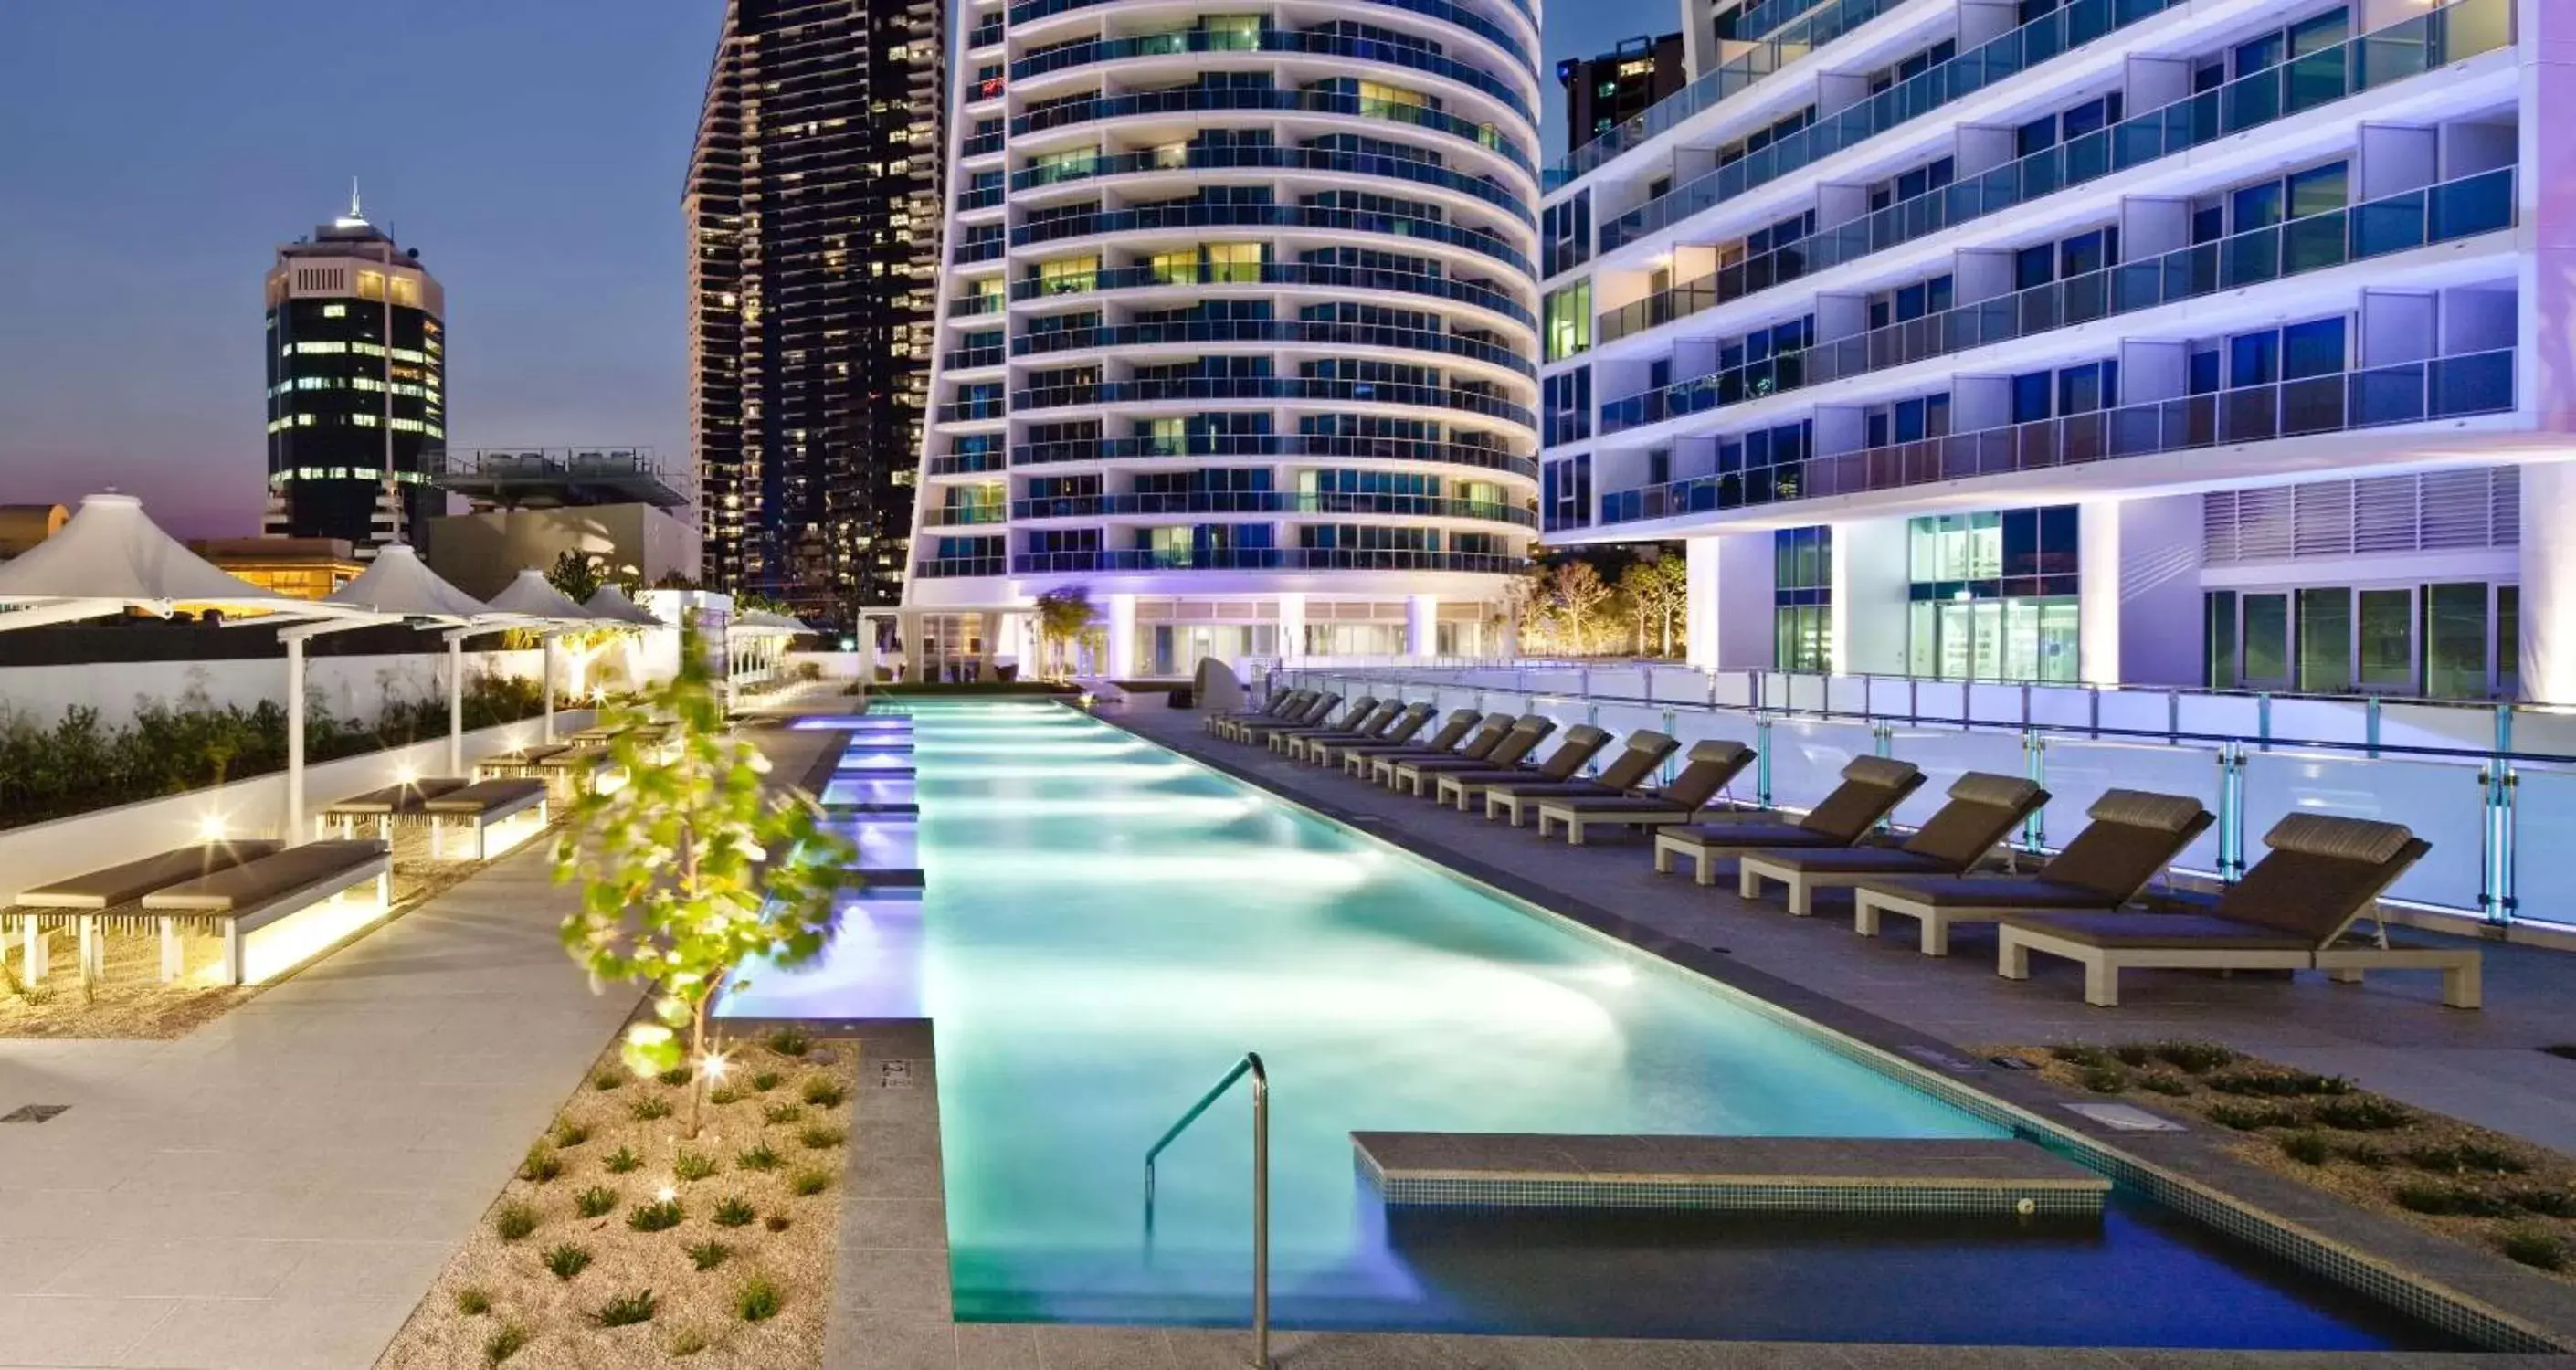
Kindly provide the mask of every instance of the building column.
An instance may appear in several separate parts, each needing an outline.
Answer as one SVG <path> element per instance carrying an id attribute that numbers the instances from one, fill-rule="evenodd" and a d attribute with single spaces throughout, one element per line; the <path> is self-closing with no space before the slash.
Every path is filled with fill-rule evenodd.
<path id="1" fill-rule="evenodd" d="M 1836 675 L 1886 674 L 1906 673 L 1909 585 L 1907 518 L 1899 517 L 1831 524 L 1831 602 L 1828 616 L 1830 661 Z"/>
<path id="2" fill-rule="evenodd" d="M 2202 494 L 2123 498 L 2117 502 L 2116 539 L 2115 658 L 2097 671 L 2093 617 L 2097 596 L 2093 585 L 2095 520 L 2090 504 L 2079 514 L 2080 631 L 2080 679 L 2093 684 L 2166 687 L 2199 687 L 2206 683 L 2204 611 L 2200 572 L 2203 561 L 2204 523 Z"/>
<path id="3" fill-rule="evenodd" d="M 1766 531 L 1685 539 L 1685 661 L 1700 670 L 1764 670 L 1775 664 L 1774 597 L 1776 567 L 1773 535 Z"/>
<path id="4" fill-rule="evenodd" d="M 2518 219 L 2532 248 L 2523 256 L 2517 344 L 2518 399 L 2523 410 L 2535 413 L 2543 431 L 2576 432 L 2576 336 L 2566 324 L 2576 312 L 2576 141 L 2566 131 L 2576 125 L 2576 14 L 2561 0 L 2518 0 L 2514 31 L 2521 72 L 2518 127 L 2520 172 L 2515 179 Z M 2533 688 L 2533 677 L 2525 672 L 2526 691 Z M 2525 623 L 2531 622 L 2526 598 Z M 2569 698 L 2534 694 L 2534 698 Z"/>
<path id="5" fill-rule="evenodd" d="M 1283 593 L 1277 598 L 1278 614 L 1276 630 L 1276 655 L 1284 662 L 1294 662 L 1304 656 L 1307 598 L 1303 593 Z"/>
<path id="6" fill-rule="evenodd" d="M 1136 654 L 1136 596 L 1132 594 L 1111 594 L 1105 600 L 1107 624 L 1107 659 L 1100 674 L 1105 678 L 1113 679 L 1133 673 Z"/>
<path id="7" fill-rule="evenodd" d="M 2115 687 L 2122 683 L 2122 501 L 2114 498 L 2087 500 L 2078 504 L 2078 680 L 2086 685 Z"/>
<path id="8" fill-rule="evenodd" d="M 1428 658 L 1436 655 L 1438 598 L 1436 594 L 1416 593 L 1408 597 L 1406 652 L 1409 657 Z"/>
<path id="9" fill-rule="evenodd" d="M 2518 662 L 2521 698 L 2526 702 L 2576 703 L 2576 463 L 2525 464 L 2521 472 L 2519 536 Z"/>

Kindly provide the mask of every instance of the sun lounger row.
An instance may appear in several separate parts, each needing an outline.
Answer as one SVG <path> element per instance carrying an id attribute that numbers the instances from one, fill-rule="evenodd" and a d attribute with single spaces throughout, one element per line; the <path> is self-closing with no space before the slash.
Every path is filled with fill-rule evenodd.
<path id="1" fill-rule="evenodd" d="M 2357 939 L 2351 927 L 2429 847 L 2403 826 L 2310 813 L 2287 816 L 2265 839 L 2270 853 L 2201 912 L 2143 912 L 2129 906 L 2215 819 L 2196 799 L 2111 789 L 2088 809 L 2088 826 L 2030 874 L 1977 873 L 2052 796 L 2024 777 L 1965 772 L 1922 825 L 1892 844 L 1866 841 L 1928 779 L 1916 765 L 1894 758 L 1854 757 L 1833 792 L 1796 817 L 1731 806 L 1724 791 L 1756 758 L 1751 747 L 1716 739 L 1692 745 L 1678 774 L 1658 788 L 1647 783 L 1681 748 L 1672 737 L 1640 729 L 1611 754 L 1609 734 L 1588 725 L 1572 726 L 1546 758 L 1534 755 L 1557 726 L 1544 716 L 1456 711 L 1419 747 L 1402 741 L 1428 723 L 1429 707 L 1362 699 L 1336 724 L 1331 695 L 1288 696 L 1269 727 L 1236 724 L 1239 740 L 1270 740 L 1273 750 L 1407 793 L 1520 826 L 1532 816 L 1542 838 L 1560 828 L 1578 846 L 1594 828 L 1645 828 L 1659 874 L 1687 860 L 1699 885 L 1714 885 L 1722 862 L 1734 861 L 1742 899 L 1782 885 L 1792 915 L 1812 915 L 1816 889 L 1852 888 L 1855 932 L 1875 936 L 1887 915 L 1916 919 L 1924 955 L 1947 955 L 1954 926 L 1990 922 L 1998 927 L 1998 973 L 2026 979 L 2031 952 L 2073 960 L 2085 967 L 2087 1002 L 2114 1006 L 2122 968 L 2315 969 L 2347 982 L 2374 968 L 2440 970 L 2445 1004 L 2474 1009 L 2482 1000 L 2476 948 L 2394 943 L 2383 928 Z M 1588 779 L 1579 773 L 1608 753 L 1611 757 Z"/>
<path id="2" fill-rule="evenodd" d="M 140 927 L 160 934 L 160 979 L 174 980 L 182 973 L 180 933 L 187 930 L 212 932 L 221 939 L 220 979 L 226 985 L 274 977 L 336 941 L 333 934 L 372 922 L 390 908 L 390 855 L 382 841 L 320 841 L 283 849 L 275 842 L 243 841 L 197 845 L 18 891 L 14 912 L 25 950 L 24 977 L 31 982 L 41 979 L 49 963 L 49 933 L 68 924 L 77 933 L 80 964 L 93 976 L 103 969 L 103 933 L 112 927 Z"/>
<path id="3" fill-rule="evenodd" d="M 458 859 L 485 860 L 490 856 L 489 833 L 503 826 L 525 836 L 545 827 L 549 819 L 550 788 L 547 780 L 534 778 L 490 779 L 472 782 L 455 778 L 423 778 L 344 798 L 324 808 L 319 817 L 323 830 L 354 838 L 363 829 L 388 842 L 396 824 L 417 824 L 428 829 L 432 860 L 447 858 L 449 833 L 461 832 L 472 839 Z"/>

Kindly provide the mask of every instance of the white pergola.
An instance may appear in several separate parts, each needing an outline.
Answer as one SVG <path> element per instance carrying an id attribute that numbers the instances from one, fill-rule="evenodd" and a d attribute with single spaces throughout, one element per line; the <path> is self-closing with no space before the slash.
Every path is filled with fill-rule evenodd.
<path id="1" fill-rule="evenodd" d="M 484 606 L 490 614 L 517 620 L 516 626 L 534 628 L 541 633 L 541 691 L 543 698 L 542 740 L 554 742 L 554 687 L 556 642 L 563 633 L 613 625 L 616 621 L 591 612 L 559 591 L 536 569 L 524 569 Z"/>
<path id="2" fill-rule="evenodd" d="M 462 656 L 464 639 L 474 634 L 523 625 L 524 620 L 494 612 L 429 569 L 408 545 L 396 543 L 379 547 L 374 561 L 364 573 L 326 598 L 326 602 L 350 606 L 389 619 L 402 619 L 425 631 L 441 630 L 449 658 L 448 683 L 450 729 L 446 768 L 450 776 L 462 776 Z M 290 640 L 291 673 L 301 668 L 300 640 Z M 290 807 L 300 812 L 300 793 L 290 795 Z M 290 683 L 300 701 L 300 680 Z M 290 746 L 300 760 L 300 745 Z"/>

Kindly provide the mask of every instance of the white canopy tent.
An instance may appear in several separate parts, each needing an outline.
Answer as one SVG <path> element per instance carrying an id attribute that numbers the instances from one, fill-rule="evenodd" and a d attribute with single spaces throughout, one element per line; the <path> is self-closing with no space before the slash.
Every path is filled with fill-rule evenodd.
<path id="1" fill-rule="evenodd" d="M 645 628 L 656 628 L 668 626 L 654 614 L 637 604 L 614 585 L 604 585 L 585 602 L 583 607 L 597 617 Z"/>
<path id="2" fill-rule="evenodd" d="M 446 772 L 452 776 L 462 776 L 462 651 L 465 637 L 521 624 L 515 616 L 496 615 L 482 603 L 433 573 L 408 545 L 398 543 L 382 546 L 367 571 L 329 596 L 325 602 L 348 605 L 390 618 L 403 618 L 424 629 L 443 629 L 449 657 L 448 684 L 450 730 Z"/>
<path id="3" fill-rule="evenodd" d="M 514 618 L 540 631 L 542 652 L 541 690 L 544 701 L 542 740 L 551 743 L 554 739 L 554 690 L 556 641 L 563 632 L 606 626 L 614 622 L 590 611 L 561 593 L 536 569 L 522 569 L 505 589 L 493 597 L 485 607 L 492 614 Z"/>

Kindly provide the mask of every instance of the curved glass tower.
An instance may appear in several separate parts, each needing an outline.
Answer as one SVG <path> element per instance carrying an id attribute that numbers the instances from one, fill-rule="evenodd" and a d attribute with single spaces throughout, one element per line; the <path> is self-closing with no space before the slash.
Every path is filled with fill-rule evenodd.
<path id="1" fill-rule="evenodd" d="M 1101 611 L 1087 666 L 1120 677 L 1188 674 L 1202 657 L 1466 655 L 1498 649 L 1505 587 L 1536 537 L 1536 11 L 1519 0 L 1298 0 L 1241 10 L 1169 0 L 1025 0 L 968 5 L 954 97 L 944 286 L 906 602 L 914 660 L 1035 659 L 1023 609 L 1045 590 L 1080 584 Z"/>

